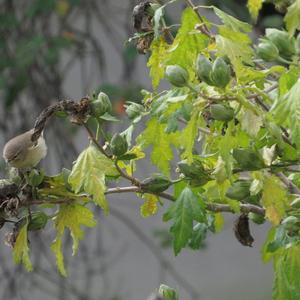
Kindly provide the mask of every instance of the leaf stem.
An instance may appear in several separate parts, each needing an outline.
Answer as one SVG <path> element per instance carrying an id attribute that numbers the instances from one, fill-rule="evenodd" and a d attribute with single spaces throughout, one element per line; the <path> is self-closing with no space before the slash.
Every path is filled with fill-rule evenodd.
<path id="1" fill-rule="evenodd" d="M 82 123 L 82 124 L 85 128 L 87 132 L 90 139 L 100 151 L 103 154 L 108 158 L 111 159 L 112 157 L 112 156 L 106 153 L 106 152 L 100 144 L 99 144 L 92 131 L 88 126 L 86 123 Z"/>

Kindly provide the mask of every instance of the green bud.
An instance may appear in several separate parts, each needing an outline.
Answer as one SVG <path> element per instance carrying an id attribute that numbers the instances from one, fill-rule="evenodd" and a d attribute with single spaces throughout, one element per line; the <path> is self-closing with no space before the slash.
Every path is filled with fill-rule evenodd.
<path id="1" fill-rule="evenodd" d="M 156 174 L 148 178 L 144 179 L 141 184 L 141 189 L 146 192 L 155 193 L 160 193 L 168 189 L 172 184 L 172 182 L 165 176 L 160 174 Z"/>
<path id="2" fill-rule="evenodd" d="M 126 107 L 126 112 L 129 118 L 129 119 L 133 120 L 140 116 L 144 111 L 144 109 L 143 105 L 137 103 L 131 102 L 131 104 L 127 106 Z"/>
<path id="3" fill-rule="evenodd" d="M 227 65 L 223 58 L 219 57 L 214 61 L 212 68 L 211 78 L 215 86 L 222 88 L 225 88 L 230 81 L 231 77 L 231 73 L 229 65 Z"/>
<path id="4" fill-rule="evenodd" d="M 236 200 L 242 201 L 250 196 L 250 191 L 251 181 L 247 180 L 237 180 L 230 186 L 226 192 L 226 197 Z"/>
<path id="5" fill-rule="evenodd" d="M 128 149 L 128 145 L 127 141 L 125 137 L 117 133 L 112 137 L 110 144 L 110 147 L 112 151 L 113 154 L 118 157 L 126 153 Z"/>
<path id="6" fill-rule="evenodd" d="M 33 212 L 31 215 L 31 221 L 29 217 L 30 216 L 25 216 L 19 220 L 17 224 L 18 226 L 18 228 L 20 228 L 26 224 L 29 220 L 28 229 L 28 230 L 33 231 L 43 229 L 46 225 L 48 221 L 48 217 L 45 213 L 41 211 L 36 211 L 38 212 Z"/>
<path id="7" fill-rule="evenodd" d="M 279 51 L 277 47 L 270 41 L 266 40 L 267 41 L 261 41 L 263 42 L 259 43 L 257 49 L 256 49 L 258 57 L 259 57 L 267 62 L 273 61 L 277 59 L 279 56 Z"/>
<path id="8" fill-rule="evenodd" d="M 266 28 L 266 36 L 269 40 L 273 42 L 276 47 L 278 48 L 279 52 L 282 56 L 288 57 L 292 56 L 295 52 L 295 45 L 294 38 L 289 36 L 287 32 L 272 28 L 268 28 L 267 30 Z"/>
<path id="9" fill-rule="evenodd" d="M 251 149 L 237 148 L 239 149 L 233 149 L 232 154 L 237 163 L 240 168 L 246 171 L 251 171 L 260 169 L 264 167 L 265 165 L 262 159 L 259 154 Z"/>
<path id="10" fill-rule="evenodd" d="M 28 226 L 28 230 L 32 231 L 39 230 L 43 229 L 46 225 L 48 221 L 48 217 L 44 212 L 38 211 L 40 212 L 36 212 L 32 213 L 30 222 L 29 222 Z"/>
<path id="11" fill-rule="evenodd" d="M 179 296 L 177 291 L 174 289 L 169 287 L 169 286 L 162 284 L 160 286 L 158 291 L 159 295 L 164 296 L 162 297 L 166 300 L 179 300 Z"/>
<path id="12" fill-rule="evenodd" d="M 199 160 L 194 160 L 192 164 L 188 164 L 186 159 L 178 163 L 179 171 L 185 175 L 185 177 L 191 178 L 195 178 L 201 176 L 205 171 L 205 170 L 202 164 Z"/>
<path id="13" fill-rule="evenodd" d="M 111 102 L 109 98 L 105 93 L 101 92 L 98 95 L 97 99 L 91 102 L 90 106 L 91 110 L 91 115 L 95 117 L 99 117 L 105 114 L 106 113 L 110 114 L 112 111 L 112 106 Z"/>
<path id="14" fill-rule="evenodd" d="M 234 111 L 231 107 L 223 105 L 224 104 L 212 104 L 210 107 L 210 112 L 211 116 L 214 120 L 225 121 L 227 122 L 233 119 L 234 117 Z"/>
<path id="15" fill-rule="evenodd" d="M 210 85 L 213 85 L 213 81 L 211 80 L 212 64 L 208 58 L 207 58 L 203 55 L 199 54 L 196 61 L 196 73 L 199 80 L 204 82 Z"/>
<path id="16" fill-rule="evenodd" d="M 208 173 L 203 166 L 203 165 L 200 160 L 196 159 L 194 159 L 192 163 L 188 164 L 186 160 L 180 161 L 178 164 L 179 171 L 189 180 L 191 185 L 196 186 L 201 186 L 207 183 L 211 178 Z"/>
<path id="17" fill-rule="evenodd" d="M 259 224 L 259 225 L 264 223 L 265 221 L 265 220 L 264 216 L 254 213 L 250 212 L 248 215 L 249 219 L 253 221 L 254 223 Z"/>
<path id="18" fill-rule="evenodd" d="M 167 80 L 173 85 L 177 87 L 183 87 L 187 85 L 189 77 L 188 73 L 185 69 L 178 65 L 169 65 L 171 66 L 167 66 L 165 75 L 166 75 Z"/>
<path id="19" fill-rule="evenodd" d="M 37 169 L 32 169 L 29 174 L 28 177 L 28 184 L 34 187 L 38 187 L 43 181 L 44 177 L 44 172 L 36 170 Z"/>

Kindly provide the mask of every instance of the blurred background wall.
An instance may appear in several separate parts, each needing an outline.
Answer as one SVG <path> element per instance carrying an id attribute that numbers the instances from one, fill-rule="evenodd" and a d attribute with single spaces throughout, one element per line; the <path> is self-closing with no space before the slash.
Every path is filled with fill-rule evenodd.
<path id="1" fill-rule="evenodd" d="M 272 274 L 270 265 L 263 265 L 260 258 L 260 248 L 267 231 L 266 226 L 252 228 L 256 239 L 254 248 L 243 248 L 233 237 L 231 216 L 226 216 L 225 231 L 213 237 L 209 237 L 202 250 L 195 252 L 186 250 L 175 259 L 170 247 L 167 227 L 161 220 L 161 214 L 145 220 L 139 214 L 140 201 L 132 194 L 109 196 L 112 209 L 110 217 L 104 217 L 98 209 L 95 213 L 99 222 L 95 230 L 86 230 L 86 237 L 82 243 L 77 257 L 71 258 L 71 241 L 66 237 L 65 257 L 69 272 L 68 278 L 63 278 L 57 273 L 54 258 L 49 248 L 55 234 L 50 228 L 33 235 L 30 240 L 35 270 L 27 274 L 22 268 L 13 265 L 10 250 L 1 242 L 0 251 L 0 299 L 58 299 L 143 300 L 162 282 L 180 289 L 181 299 L 206 300 L 224 299 L 265 300 L 271 297 Z M 0 0 L 0 148 L 11 137 L 32 127 L 35 119 L 43 108 L 58 100 L 67 99 L 78 99 L 95 91 L 103 90 L 109 94 L 114 104 L 114 112 L 123 121 L 117 124 L 108 125 L 107 130 L 112 132 L 124 129 L 129 124 L 124 114 L 123 104 L 127 101 L 140 101 L 140 88 L 151 89 L 146 66 L 146 56 L 138 55 L 133 43 L 126 43 L 132 34 L 131 13 L 138 1 L 126 0 Z M 70 168 L 77 155 L 86 145 L 86 134 L 58 117 L 50 122 L 45 133 L 49 149 L 49 153 L 43 165 L 48 174 L 55 174 L 63 167 Z M 195 1 L 196 4 L 214 4 L 246 21 L 250 21 L 245 1 Z M 259 33 L 267 26 L 282 26 L 281 14 L 275 14 L 272 4 L 266 4 L 254 32 Z M 178 23 L 183 1 L 178 1 L 167 14 L 170 23 Z M 155 170 L 146 161 L 138 166 L 138 177 L 144 178 Z M 1 159 L 1 175 L 5 175 L 5 164 Z M 4 240 L 5 229 L 1 230 L 1 241 Z"/>

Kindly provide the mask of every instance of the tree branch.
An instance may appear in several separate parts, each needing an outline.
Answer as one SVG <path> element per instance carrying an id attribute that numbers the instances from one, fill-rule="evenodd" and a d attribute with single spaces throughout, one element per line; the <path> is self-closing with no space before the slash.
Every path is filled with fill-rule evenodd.
<path id="1" fill-rule="evenodd" d="M 134 186 L 129 186 L 127 187 L 121 187 L 109 188 L 105 193 L 106 195 L 120 193 L 150 193 L 147 191 L 143 191 L 140 187 Z M 74 201 L 70 199 L 41 199 L 39 200 L 33 200 L 26 203 L 26 206 L 30 205 L 53 204 L 69 204 Z M 228 204 L 206 203 L 206 209 L 213 212 L 223 212 L 236 213 Z M 240 208 L 241 212 L 246 213 L 252 212 L 264 216 L 265 214 L 265 209 L 259 206 L 250 204 L 240 204 Z M 165 192 L 157 194 L 153 194 L 170 201 L 174 202 L 177 200 L 171 194 Z"/>
<path id="2" fill-rule="evenodd" d="M 294 183 L 289 180 L 289 179 L 284 173 L 280 172 L 278 173 L 276 173 L 276 175 L 287 187 L 289 189 L 294 193 L 298 195 L 300 195 L 300 190 Z"/>

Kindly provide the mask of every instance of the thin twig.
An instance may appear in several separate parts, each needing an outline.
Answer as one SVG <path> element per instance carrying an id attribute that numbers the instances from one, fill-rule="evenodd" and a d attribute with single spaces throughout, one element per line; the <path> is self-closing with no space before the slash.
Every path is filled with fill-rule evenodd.
<path id="1" fill-rule="evenodd" d="M 298 195 L 300 195 L 300 189 L 292 182 L 291 182 L 287 176 L 281 172 L 277 173 L 276 174 L 276 175 L 287 187 L 288 188 L 294 193 Z"/>
<path id="2" fill-rule="evenodd" d="M 88 126 L 86 123 L 81 124 L 83 125 L 86 130 L 88 134 L 89 138 L 100 151 L 103 154 L 108 158 L 111 159 L 111 156 L 108 154 L 106 152 L 103 148 L 98 142 L 95 137 L 92 131 Z"/>
<path id="3" fill-rule="evenodd" d="M 193 3 L 192 0 L 185 0 L 185 1 L 187 4 L 189 6 L 194 10 L 202 24 L 201 26 L 201 30 L 202 32 L 210 37 L 212 36 L 212 35 L 209 30 L 207 26 L 204 21 L 204 20 L 198 10 L 198 6 L 197 8 Z"/>

